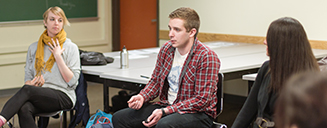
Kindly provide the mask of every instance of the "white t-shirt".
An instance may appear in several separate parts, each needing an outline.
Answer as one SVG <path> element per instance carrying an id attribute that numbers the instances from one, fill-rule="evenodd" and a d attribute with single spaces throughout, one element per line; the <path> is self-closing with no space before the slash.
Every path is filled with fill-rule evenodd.
<path id="1" fill-rule="evenodd" d="M 169 104 L 174 104 L 172 103 L 176 100 L 178 89 L 179 91 L 179 78 L 181 71 L 181 70 L 183 67 L 183 65 L 188 55 L 188 53 L 184 55 L 182 55 L 179 53 L 177 47 L 175 51 L 174 55 L 175 54 L 173 62 L 172 67 L 168 76 L 169 89 L 168 92 L 168 98 Z"/>

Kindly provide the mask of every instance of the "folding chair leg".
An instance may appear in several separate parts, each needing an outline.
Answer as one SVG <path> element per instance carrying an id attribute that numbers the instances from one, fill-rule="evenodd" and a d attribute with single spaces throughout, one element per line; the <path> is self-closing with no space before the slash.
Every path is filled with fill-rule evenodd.
<path id="1" fill-rule="evenodd" d="M 9 127 L 10 128 L 14 128 L 12 124 L 11 122 L 10 124 L 9 120 L 7 123 Z"/>
<path id="2" fill-rule="evenodd" d="M 65 111 L 63 111 L 63 116 L 62 114 L 63 118 L 63 121 L 62 119 L 61 125 L 64 125 L 60 128 L 67 128 L 67 112 Z"/>

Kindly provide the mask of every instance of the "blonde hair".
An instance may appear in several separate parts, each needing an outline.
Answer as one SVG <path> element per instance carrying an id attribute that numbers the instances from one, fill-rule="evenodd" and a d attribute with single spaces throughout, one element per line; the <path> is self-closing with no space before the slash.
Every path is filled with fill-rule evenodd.
<path id="1" fill-rule="evenodd" d="M 188 7 L 181 7 L 177 9 L 169 14 L 169 17 L 170 19 L 179 18 L 184 20 L 184 26 L 186 29 L 188 33 L 192 28 L 194 28 L 196 29 L 196 36 L 199 30 L 200 23 L 200 19 L 199 16 L 195 10 Z"/>
<path id="2" fill-rule="evenodd" d="M 47 22 L 48 15 L 50 11 L 54 14 L 61 17 L 63 20 L 64 25 L 66 25 L 70 26 L 70 24 L 66 16 L 65 15 L 64 11 L 59 7 L 57 6 L 53 7 L 51 7 L 44 12 L 43 17 L 44 21 Z M 45 27 L 46 29 L 46 26 Z"/>

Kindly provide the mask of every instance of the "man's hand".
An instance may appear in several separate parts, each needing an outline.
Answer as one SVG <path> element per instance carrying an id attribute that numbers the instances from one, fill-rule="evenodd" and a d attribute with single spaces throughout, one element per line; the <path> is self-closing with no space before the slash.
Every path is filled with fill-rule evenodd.
<path id="1" fill-rule="evenodd" d="M 152 113 L 147 119 L 146 121 L 142 121 L 143 125 L 147 127 L 151 127 L 157 124 L 160 119 L 161 119 L 163 114 L 161 110 L 162 109 L 155 109 Z"/>
<path id="2" fill-rule="evenodd" d="M 141 108 L 144 102 L 144 98 L 140 95 L 134 95 L 136 96 L 132 96 L 130 100 L 127 102 L 130 109 L 131 108 L 137 110 Z"/>

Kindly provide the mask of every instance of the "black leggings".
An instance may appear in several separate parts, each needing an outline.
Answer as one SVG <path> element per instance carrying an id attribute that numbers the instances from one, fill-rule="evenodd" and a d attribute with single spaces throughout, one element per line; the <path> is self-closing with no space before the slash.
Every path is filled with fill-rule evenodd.
<path id="1" fill-rule="evenodd" d="M 69 97 L 64 93 L 58 90 L 51 89 L 49 88 L 45 88 L 28 85 L 24 85 L 16 94 L 7 101 L 2 110 L 0 114 L 1 115 L 7 120 L 11 119 L 16 113 L 18 114 L 20 127 L 24 127 L 23 128 L 27 127 L 31 128 L 35 127 L 36 128 L 35 119 L 34 121 L 35 116 L 33 115 L 41 113 L 47 113 L 72 108 L 73 104 Z"/>

